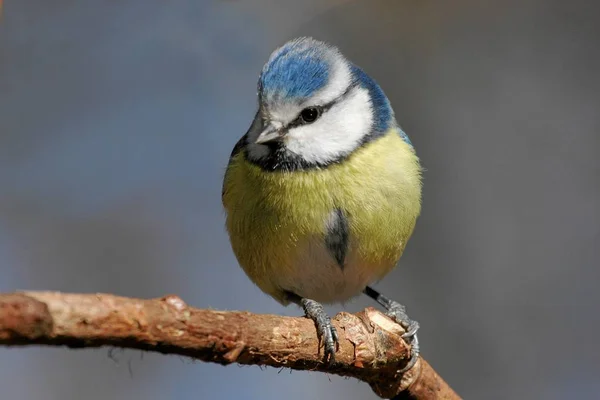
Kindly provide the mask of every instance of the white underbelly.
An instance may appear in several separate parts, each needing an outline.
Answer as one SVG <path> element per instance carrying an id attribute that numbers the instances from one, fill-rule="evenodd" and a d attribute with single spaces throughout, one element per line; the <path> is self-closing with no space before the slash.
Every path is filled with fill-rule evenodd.
<path id="1" fill-rule="evenodd" d="M 290 267 L 285 269 L 285 276 L 278 276 L 276 285 L 286 291 L 292 292 L 299 296 L 323 303 L 331 303 L 344 302 L 361 293 L 366 286 L 379 278 L 374 271 L 368 269 L 352 249 L 348 250 L 343 268 L 336 262 L 322 240 L 314 240 L 306 243 L 298 252 L 298 256 Z"/>

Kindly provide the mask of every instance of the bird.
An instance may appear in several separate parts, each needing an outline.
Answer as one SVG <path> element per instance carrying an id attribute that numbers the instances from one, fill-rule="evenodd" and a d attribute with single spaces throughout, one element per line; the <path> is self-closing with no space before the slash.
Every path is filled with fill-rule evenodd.
<path id="1" fill-rule="evenodd" d="M 403 305 L 386 297 L 372 287 L 396 266 L 414 229 L 421 211 L 422 195 L 422 168 L 412 142 L 397 122 L 389 100 L 375 80 L 345 57 L 334 45 L 308 37 L 300 37 L 287 42 L 273 52 L 260 73 L 257 86 L 258 108 L 249 129 L 234 146 L 223 180 L 222 197 L 230 243 L 238 262 L 247 275 L 260 289 L 283 305 L 296 304 L 314 321 L 325 362 L 334 363 L 340 339 L 322 304 L 344 303 L 364 292 L 384 308 L 386 313 L 406 329 L 403 336 L 411 346 L 410 358 L 403 370 L 409 370 L 416 362 L 420 350 L 417 335 L 420 323 L 409 318 Z"/>

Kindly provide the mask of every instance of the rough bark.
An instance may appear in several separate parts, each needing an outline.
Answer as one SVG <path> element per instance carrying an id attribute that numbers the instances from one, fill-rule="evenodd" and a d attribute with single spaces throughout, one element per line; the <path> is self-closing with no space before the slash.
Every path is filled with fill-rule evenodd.
<path id="1" fill-rule="evenodd" d="M 20 292 L 0 295 L 0 345 L 50 345 L 76 348 L 113 346 L 189 356 L 196 359 L 223 364 L 237 363 L 249 365 L 253 364 L 324 372 L 357 378 L 368 383 L 379 397 L 402 399 L 460 399 L 422 357 L 412 369 L 402 374 L 397 373 L 405 365 L 410 348 L 401 338 L 402 328 L 377 310 L 368 308 L 356 314 L 340 313 L 332 320 L 340 336 L 340 344 L 335 363 L 331 366 L 323 362 L 314 324 L 309 319 L 253 314 L 248 312 L 195 309 L 176 296 L 147 300 L 121 297 L 107 294 L 71 294 L 51 292 Z"/>

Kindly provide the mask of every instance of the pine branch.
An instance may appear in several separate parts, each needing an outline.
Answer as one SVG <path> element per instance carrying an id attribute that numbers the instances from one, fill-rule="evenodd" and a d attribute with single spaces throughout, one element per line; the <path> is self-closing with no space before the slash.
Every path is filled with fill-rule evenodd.
<path id="1" fill-rule="evenodd" d="M 51 292 L 20 292 L 0 295 L 0 345 L 11 346 L 36 345 L 67 346 L 73 348 L 113 346 L 182 355 L 205 361 L 226 365 L 231 363 L 264 365 L 302 370 L 313 370 L 357 378 L 370 384 L 375 393 L 384 398 L 409 399 L 460 399 L 424 359 L 420 359 L 413 368 L 402 375 L 396 373 L 405 365 L 409 352 L 407 344 L 401 339 L 402 328 L 377 310 L 370 308 L 356 314 L 340 313 L 332 320 L 341 338 L 335 364 L 331 366 L 323 363 L 314 325 L 309 319 L 253 314 L 248 312 L 207 310 L 189 307 L 177 296 L 168 296 L 158 299 L 145 300 L 121 297 L 108 294 L 71 294 Z"/>

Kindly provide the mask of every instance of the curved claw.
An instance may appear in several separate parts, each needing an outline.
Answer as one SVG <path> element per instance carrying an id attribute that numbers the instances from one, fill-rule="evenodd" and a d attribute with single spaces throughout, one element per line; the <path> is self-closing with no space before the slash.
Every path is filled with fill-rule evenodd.
<path id="1" fill-rule="evenodd" d="M 301 303 L 307 317 L 311 318 L 314 322 L 316 326 L 320 344 L 322 344 L 324 349 L 324 361 L 330 365 L 334 363 L 335 359 L 335 352 L 337 351 L 339 344 L 339 340 L 337 332 L 335 328 L 331 323 L 330 317 L 325 312 L 321 304 L 313 300 L 302 298 Z"/>
<path id="2" fill-rule="evenodd" d="M 420 353 L 419 340 L 418 342 L 417 332 L 419 329 L 419 323 L 409 318 L 403 305 L 389 299 L 374 289 L 368 286 L 364 289 L 364 293 L 376 301 L 386 309 L 386 315 L 387 315 L 402 326 L 405 330 L 405 332 L 402 336 L 411 346 L 411 356 L 407 364 L 403 369 L 398 372 L 402 373 L 408 371 L 416 364 Z"/>
<path id="3" fill-rule="evenodd" d="M 405 327 L 405 332 L 402 336 L 402 338 L 406 339 L 410 339 L 416 336 L 417 331 L 419 330 L 420 326 L 418 322 L 413 320 L 408 320 L 411 322 L 403 321 L 406 323 L 399 322 L 404 329 Z"/>
<path id="4" fill-rule="evenodd" d="M 339 345 L 338 335 L 336 329 L 331 325 L 327 326 L 329 327 L 325 326 L 319 331 L 319 339 L 322 344 L 323 342 L 324 354 L 324 360 L 330 364 L 330 365 L 335 362 L 335 354 Z"/>
<path id="5" fill-rule="evenodd" d="M 420 352 L 420 350 L 418 338 L 416 334 L 415 333 L 412 337 L 411 346 L 411 353 L 410 358 L 408 362 L 405 367 L 402 368 L 399 372 L 399 373 L 403 373 L 413 368 L 416 363 L 418 360 Z"/>
<path id="6" fill-rule="evenodd" d="M 396 302 L 392 301 L 387 310 L 386 315 L 393 319 L 405 329 L 405 333 L 401 336 L 404 338 L 410 338 L 416 335 L 417 332 L 420 327 L 419 323 L 409 318 L 407 314 L 404 306 Z"/>
<path id="7" fill-rule="evenodd" d="M 409 318 L 407 314 L 404 306 L 391 300 L 386 314 L 402 326 L 405 330 L 405 332 L 402 336 L 411 346 L 411 357 L 407 364 L 400 372 L 401 373 L 408 371 L 416 364 L 420 353 L 419 340 L 418 342 L 417 332 L 420 326 L 418 322 Z"/>

